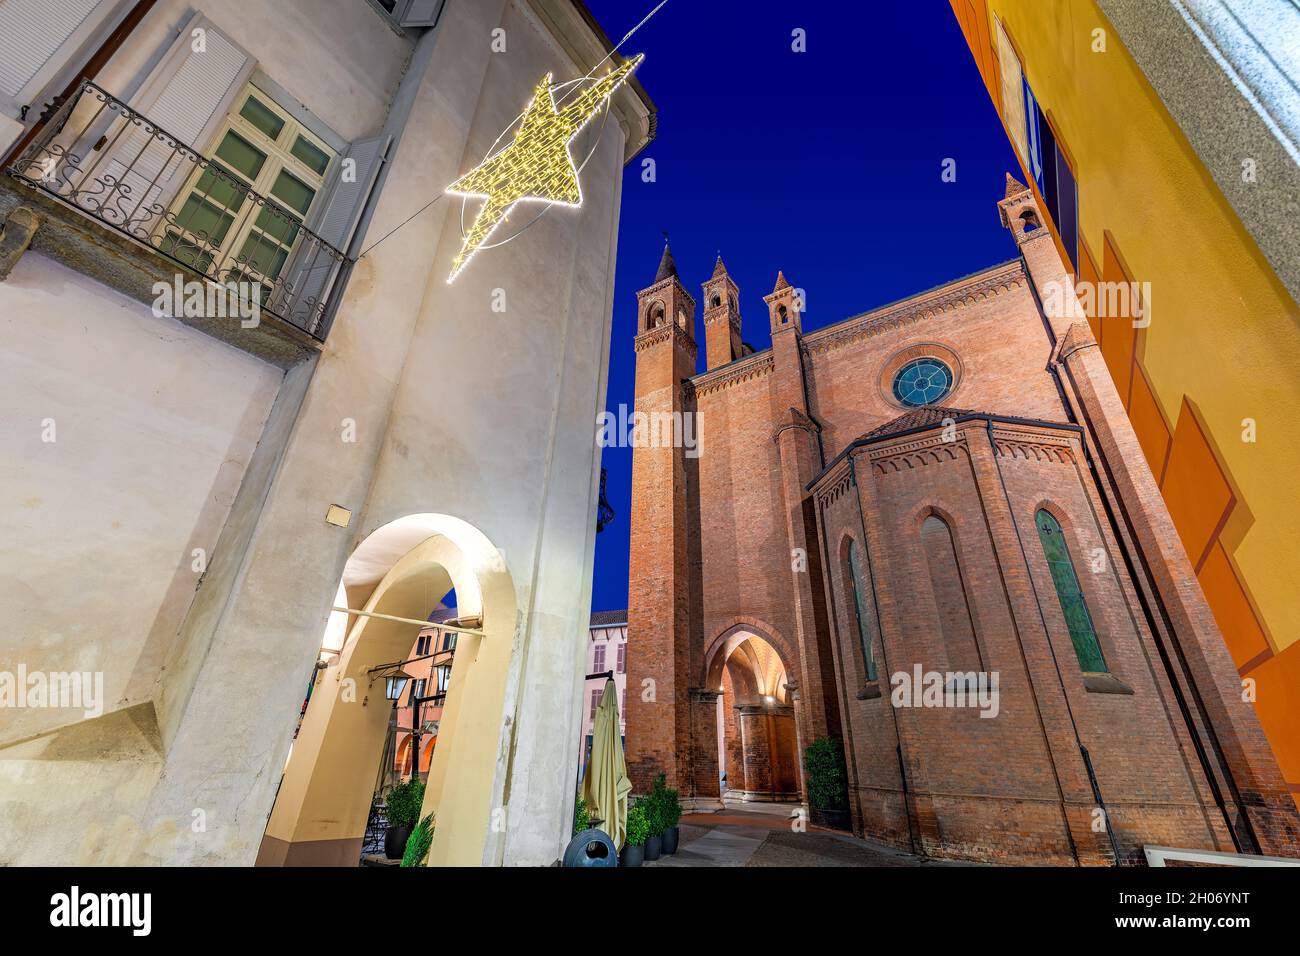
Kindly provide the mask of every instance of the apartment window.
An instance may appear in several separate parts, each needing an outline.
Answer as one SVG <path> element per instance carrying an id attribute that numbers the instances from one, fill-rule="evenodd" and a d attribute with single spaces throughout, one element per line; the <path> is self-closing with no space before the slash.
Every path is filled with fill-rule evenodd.
<path id="1" fill-rule="evenodd" d="M 445 632 L 442 641 L 442 650 L 447 651 L 455 650 L 457 634 L 454 632 Z"/>
<path id="2" fill-rule="evenodd" d="M 1069 633 L 1081 668 L 1085 672 L 1098 673 L 1108 671 L 1095 630 L 1059 521 L 1049 512 L 1041 509 L 1036 515 L 1036 526 Z"/>
<path id="3" fill-rule="evenodd" d="M 174 221 L 166 228 L 161 250 L 206 273 L 215 261 L 234 260 L 222 279 L 228 282 L 248 281 L 261 283 L 267 289 L 279 279 L 305 221 L 324 186 L 326 174 L 336 153 L 258 88 L 249 83 L 236 99 L 233 107 L 217 134 L 212 158 L 220 173 L 211 168 L 195 171 L 173 205 Z M 252 190 L 272 200 L 258 209 L 249 195 Z"/>
<path id="4" fill-rule="evenodd" d="M 1065 248 L 1072 267 L 1077 271 L 1078 263 L 1078 232 L 1077 187 L 1073 172 L 1046 116 L 1041 110 L 1029 84 L 1025 81 L 1024 86 L 1026 127 L 1029 133 L 1029 166 L 1035 182 L 1055 225 L 1062 244 Z"/>
<path id="5" fill-rule="evenodd" d="M 1050 215 L 1073 268 L 1078 269 L 1078 201 L 1075 175 L 1024 73 L 1022 64 L 1001 22 L 996 20 L 998 53 L 1001 75 L 1002 115 L 1008 134 L 1030 173 Z"/>
<path id="6" fill-rule="evenodd" d="M 606 650 L 606 645 L 603 643 L 596 643 L 594 648 L 593 667 L 593 672 L 600 672 L 605 670 Z"/>
<path id="7" fill-rule="evenodd" d="M 590 694 L 590 706 L 589 717 L 594 720 L 603 690 L 593 690 Z"/>
<path id="8" fill-rule="evenodd" d="M 383 10 L 393 22 L 402 27 L 426 27 L 435 25 L 443 0 L 370 0 L 371 4 Z"/>
<path id="9" fill-rule="evenodd" d="M 616 666 L 617 673 L 622 674 L 626 673 L 626 642 L 620 642 L 617 647 Z"/>

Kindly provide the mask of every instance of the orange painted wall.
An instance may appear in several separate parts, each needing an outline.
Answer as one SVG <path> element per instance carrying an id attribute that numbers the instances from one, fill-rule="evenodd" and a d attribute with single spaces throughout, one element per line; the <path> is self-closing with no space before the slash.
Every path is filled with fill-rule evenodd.
<path id="1" fill-rule="evenodd" d="M 1244 692 L 1256 694 L 1256 709 L 1286 778 L 1300 805 L 1300 641 L 1290 634 L 1272 635 L 1234 555 L 1255 519 L 1199 407 L 1188 394 L 1159 392 L 1148 366 L 1146 331 L 1129 322 L 1098 318 L 1094 307 L 1087 315 L 1146 456 L 1244 682 Z M 1108 91 L 1086 61 L 1057 53 L 1077 47 L 1077 39 L 1043 33 L 1045 21 L 1058 31 L 1082 23 L 1108 23 L 1091 0 L 1071 0 L 1052 20 L 1021 0 L 949 0 L 991 98 L 1001 115 L 999 66 L 993 40 L 993 12 L 1010 19 L 1008 34 L 1078 182 L 1079 226 L 1079 281 L 1128 281 L 1135 278 L 1126 265 L 1125 250 L 1111 228 L 1137 249 L 1145 239 L 1144 218 L 1154 214 L 1153 209 L 1125 208 L 1113 201 L 1115 183 L 1125 177 L 1123 141 L 1153 153 L 1156 139 L 1169 154 L 1198 163 L 1171 118 L 1158 107 L 1159 122 L 1150 121 L 1152 102 L 1160 102 L 1149 88 L 1126 104 L 1118 94 L 1140 71 L 1132 67 Z M 1052 101 L 1052 89 L 1064 82 L 1113 130 L 1105 142 L 1086 142 L 1099 127 L 1061 113 L 1078 104 Z M 1259 257 L 1239 221 L 1222 234 L 1225 262 Z M 1084 234 L 1104 200 L 1116 219 L 1102 223 L 1100 244 L 1090 245 Z M 1272 580 L 1273 612 L 1283 622 L 1296 612 L 1295 602 L 1276 601 L 1277 585 Z M 1215 417 L 1223 436 L 1225 414 L 1221 394 L 1215 394 Z M 1264 281 L 1250 291 L 1264 301 L 1278 298 Z M 1195 361 L 1214 363 L 1226 361 L 1224 354 L 1199 354 Z M 1102 157 L 1092 168 L 1078 166 L 1076 157 Z M 1169 353 L 1155 356 L 1163 367 L 1175 359 Z M 1033 22 L 1042 35 L 1014 26 Z M 1229 298 L 1245 303 L 1244 287 Z M 1033 178 L 1022 168 L 1020 177 L 1033 188 Z M 1277 561 L 1295 560 L 1295 553 L 1277 555 Z M 1282 297 L 1282 310 L 1296 304 Z M 1201 321 L 1215 321 L 1212 309 Z M 1225 341 L 1223 351 L 1238 347 Z"/>

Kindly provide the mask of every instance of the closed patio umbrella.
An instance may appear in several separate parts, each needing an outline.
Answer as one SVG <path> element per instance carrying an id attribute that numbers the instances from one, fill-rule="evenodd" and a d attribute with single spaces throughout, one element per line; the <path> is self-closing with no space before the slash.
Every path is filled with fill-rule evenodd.
<path id="1" fill-rule="evenodd" d="M 620 730 L 620 723 L 615 682 L 611 679 L 607 679 L 596 713 L 592 734 L 592 749 L 582 787 L 582 794 L 591 815 L 602 820 L 599 828 L 608 834 L 617 849 L 621 849 L 626 838 L 627 802 L 631 787 L 627 772 Z"/>

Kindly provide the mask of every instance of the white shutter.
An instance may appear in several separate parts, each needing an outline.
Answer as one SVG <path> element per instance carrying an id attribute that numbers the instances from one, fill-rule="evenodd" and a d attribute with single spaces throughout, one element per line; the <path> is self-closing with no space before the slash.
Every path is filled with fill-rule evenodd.
<path id="1" fill-rule="evenodd" d="M 223 121 L 233 101 L 247 82 L 255 65 L 253 59 L 208 20 L 197 16 L 184 27 L 175 43 L 130 105 L 154 125 L 200 153 L 206 149 L 213 129 Z M 156 203 L 165 205 L 195 167 L 168 144 L 137 126 L 123 133 L 121 119 L 106 132 L 111 153 L 94 175 L 109 177 L 130 187 L 128 195 L 118 197 L 116 205 L 131 215 Z M 195 50 L 197 30 L 202 30 L 202 49 Z"/>
<path id="2" fill-rule="evenodd" d="M 1000 21 L 995 19 L 998 60 L 1000 65 L 1001 83 L 1002 114 L 1007 131 L 1020 155 L 1028 166 L 1029 154 L 1026 139 L 1026 126 L 1022 66 Z"/>
<path id="3" fill-rule="evenodd" d="M 108 16 L 114 4 L 111 0 L 0 0 L 0 100 L 16 106 L 32 105 L 43 89 L 65 66 L 76 50 Z"/>
<path id="4" fill-rule="evenodd" d="M 432 27 L 436 22 L 443 0 L 409 0 L 405 8 L 397 20 L 402 27 Z"/>
<path id="5" fill-rule="evenodd" d="M 346 254 L 387 155 L 391 142 L 391 136 L 381 135 L 355 141 L 350 145 L 335 171 L 333 183 L 323 203 L 312 230 L 325 241 Z M 292 289 L 293 300 L 287 318 L 310 331 L 321 314 L 321 307 L 342 265 L 324 254 L 315 243 L 304 242 L 297 251 L 294 264 L 285 272 L 292 277 L 287 287 Z M 351 168 L 352 173 L 344 181 L 344 172 Z"/>

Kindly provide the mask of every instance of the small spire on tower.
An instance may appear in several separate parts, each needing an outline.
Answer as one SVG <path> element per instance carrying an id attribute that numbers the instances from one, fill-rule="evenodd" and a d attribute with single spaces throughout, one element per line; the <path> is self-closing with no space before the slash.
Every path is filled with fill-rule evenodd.
<path id="1" fill-rule="evenodd" d="M 665 279 L 678 277 L 678 272 L 668 242 L 668 234 L 664 231 L 665 244 L 660 263 L 654 281 L 657 283 Z"/>
<path id="2" fill-rule="evenodd" d="M 790 287 L 789 283 L 784 276 L 783 271 L 779 271 L 775 287 L 773 293 L 779 292 Z"/>
<path id="3" fill-rule="evenodd" d="M 1006 190 L 1004 199 L 1013 197 L 1029 191 L 1027 187 L 1021 183 L 1008 171 L 1006 174 Z"/>
<path id="4" fill-rule="evenodd" d="M 716 278 L 717 277 L 726 274 L 726 269 L 719 250 L 712 276 Z"/>

